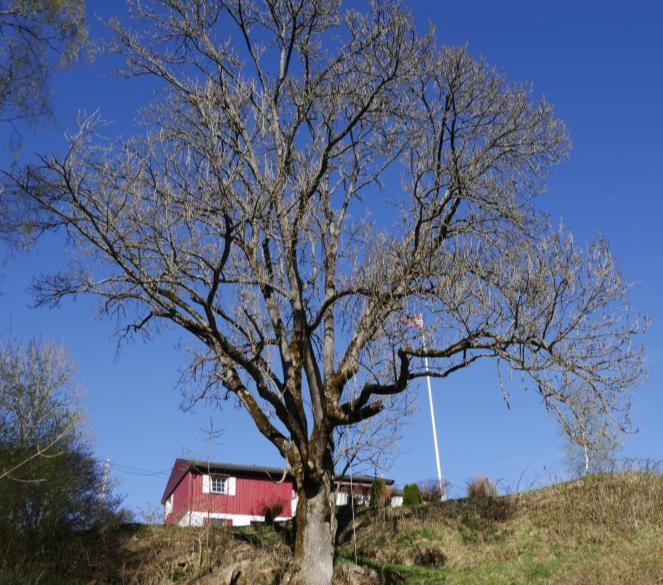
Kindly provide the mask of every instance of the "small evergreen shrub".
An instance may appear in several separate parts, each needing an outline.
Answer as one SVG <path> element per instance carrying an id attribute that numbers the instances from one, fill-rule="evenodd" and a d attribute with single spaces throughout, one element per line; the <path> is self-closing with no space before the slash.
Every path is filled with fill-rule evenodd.
<path id="1" fill-rule="evenodd" d="M 418 505 L 422 503 L 421 496 L 418 484 L 413 483 L 411 484 L 406 484 L 403 489 L 403 506 L 409 506 Z"/>
<path id="2" fill-rule="evenodd" d="M 386 486 L 385 482 L 383 478 L 376 478 L 373 482 L 371 487 L 370 500 L 370 507 L 373 508 L 384 507 L 387 497 L 387 493 Z"/>
<path id="3" fill-rule="evenodd" d="M 497 489 L 494 483 L 486 476 L 478 476 L 469 480 L 466 485 L 466 493 L 469 498 L 493 497 L 497 495 Z"/>

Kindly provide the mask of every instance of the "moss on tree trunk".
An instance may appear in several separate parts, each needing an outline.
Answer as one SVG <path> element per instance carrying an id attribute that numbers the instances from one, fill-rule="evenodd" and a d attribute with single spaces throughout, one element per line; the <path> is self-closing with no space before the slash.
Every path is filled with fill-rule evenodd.
<path id="1" fill-rule="evenodd" d="M 332 494 L 332 471 L 327 471 L 318 481 L 306 480 L 298 491 L 298 500 L 295 519 L 296 530 L 294 559 L 290 569 L 283 582 L 289 585 L 329 585 L 332 581 L 334 554 L 334 539 L 336 530 L 335 509 Z"/>

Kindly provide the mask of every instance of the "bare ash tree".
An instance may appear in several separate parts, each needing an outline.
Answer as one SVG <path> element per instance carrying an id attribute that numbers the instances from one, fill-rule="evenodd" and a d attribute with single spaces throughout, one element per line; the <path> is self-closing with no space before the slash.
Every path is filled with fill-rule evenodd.
<path id="1" fill-rule="evenodd" d="M 107 526 L 123 519 L 119 510 L 122 498 L 114 494 L 115 482 L 106 475 L 101 465 L 93 456 L 92 444 L 84 423 L 85 416 L 81 409 L 81 389 L 76 381 L 74 363 L 65 348 L 46 341 L 33 340 L 23 343 L 0 340 L 0 548 L 2 555 L 1 582 L 12 582 L 11 575 L 23 575 L 27 568 L 40 561 L 62 559 L 62 554 L 71 553 L 72 538 L 80 538 L 80 531 Z"/>
<path id="2" fill-rule="evenodd" d="M 84 0 L 0 0 L 0 130 L 7 131 L 7 143 L 14 158 L 18 155 L 22 142 L 20 127 L 23 123 L 35 129 L 43 121 L 54 122 L 50 81 L 54 71 L 58 68 L 73 65 L 88 42 Z M 4 196 L 0 185 L 0 244 L 9 249 L 19 249 L 28 246 L 35 237 L 21 220 L 25 210 L 15 201 L 10 202 Z M 0 248 L 0 264 L 4 260 Z"/>
<path id="3" fill-rule="evenodd" d="M 551 228 L 533 204 L 550 170 L 568 151 L 567 133 L 550 106 L 461 49 L 438 46 L 433 32 L 418 34 L 407 12 L 391 1 L 374 0 L 364 14 L 333 0 L 156 0 L 133 5 L 140 31 L 113 24 L 129 76 L 149 76 L 161 83 L 161 96 L 143 113 L 144 133 L 126 141 L 104 141 L 96 117 L 83 118 L 64 156 L 48 156 L 11 179 L 10 193 L 33 202 L 33 227 L 59 225 L 66 230 L 76 258 L 67 272 L 40 280 L 34 288 L 39 304 L 56 305 L 69 295 L 94 295 L 127 333 L 154 331 L 167 321 L 191 333 L 194 353 L 190 367 L 203 396 L 235 396 L 292 469 L 297 487 L 295 560 L 285 581 L 306 585 L 331 583 L 333 568 L 334 505 L 331 497 L 336 430 L 376 417 L 425 372 L 422 357 L 429 357 L 432 375 L 441 379 L 484 358 L 493 358 L 530 381 L 551 413 L 572 424 L 575 405 L 584 404 L 622 420 L 628 413 L 628 390 L 642 375 L 642 352 L 631 343 L 643 324 L 628 313 L 623 280 L 603 239 L 580 249 L 568 233 Z M 413 309 L 425 315 L 427 347 L 403 319 Z"/>
<path id="4" fill-rule="evenodd" d="M 0 344 L 0 484 L 7 491 L 7 482 L 37 483 L 45 480 L 31 470 L 26 475 L 22 472 L 36 460 L 58 458 L 70 443 L 82 419 L 77 404 L 78 391 L 74 382 L 74 367 L 65 349 L 46 342 L 31 341 L 25 345 L 13 344 L 3 340 Z"/>
<path id="5" fill-rule="evenodd" d="M 52 118 L 49 81 L 56 66 L 67 66 L 77 59 L 80 50 L 87 40 L 87 32 L 85 24 L 85 5 L 83 0 L 0 0 L 0 123 L 13 124 L 21 120 L 34 124 L 44 118 Z"/>
<path id="6" fill-rule="evenodd" d="M 623 427 L 609 416 L 597 409 L 592 404 L 581 403 L 575 408 L 573 421 L 569 421 L 563 429 L 565 441 L 564 450 L 567 467 L 574 477 L 579 477 L 592 473 L 603 473 L 616 470 L 618 466 L 618 453 L 622 447 L 624 435 L 629 429 Z"/>

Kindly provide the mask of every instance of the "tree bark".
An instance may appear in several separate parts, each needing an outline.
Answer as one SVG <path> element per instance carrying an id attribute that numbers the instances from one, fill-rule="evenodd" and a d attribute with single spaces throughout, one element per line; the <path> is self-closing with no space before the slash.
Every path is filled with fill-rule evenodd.
<path id="1" fill-rule="evenodd" d="M 318 480 L 306 479 L 298 491 L 298 500 L 295 519 L 296 527 L 294 560 L 288 573 L 282 582 L 291 585 L 330 585 L 333 573 L 334 549 L 334 540 L 336 528 L 335 508 L 332 491 L 332 470 L 326 470 Z"/>

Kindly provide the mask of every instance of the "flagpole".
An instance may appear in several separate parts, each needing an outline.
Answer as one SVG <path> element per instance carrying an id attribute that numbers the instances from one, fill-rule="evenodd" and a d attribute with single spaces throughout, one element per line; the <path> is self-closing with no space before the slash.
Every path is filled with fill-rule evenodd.
<path id="1" fill-rule="evenodd" d="M 435 417 L 430 376 L 430 370 L 427 356 L 424 356 L 424 363 L 427 373 L 426 377 L 431 418 L 436 464 L 438 481 L 441 492 L 441 500 L 446 501 L 446 489 L 443 478 L 441 468 L 439 451 Z M 426 341 L 423 328 L 422 326 L 421 331 L 424 352 L 427 351 Z"/>

